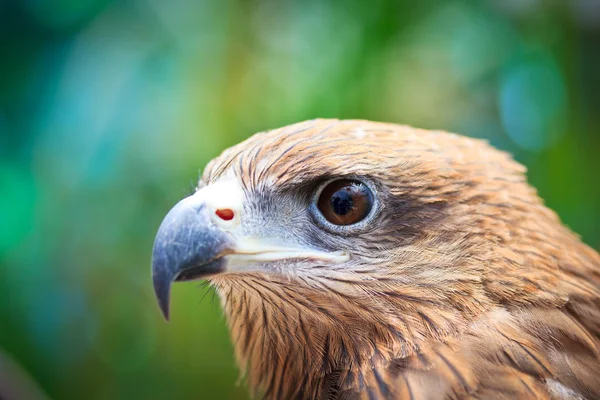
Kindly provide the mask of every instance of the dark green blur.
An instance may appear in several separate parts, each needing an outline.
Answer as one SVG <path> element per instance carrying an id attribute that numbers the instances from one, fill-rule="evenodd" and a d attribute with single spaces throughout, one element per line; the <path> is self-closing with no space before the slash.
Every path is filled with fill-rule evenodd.
<path id="1" fill-rule="evenodd" d="M 528 166 L 530 179 L 547 203 L 589 244 L 600 249 L 600 2 L 593 0 L 397 1 L 335 1 L 49 0 L 0 1 L 0 387 L 0 395 L 28 387 L 30 397 L 57 399 L 245 399 L 247 390 L 237 382 L 238 374 L 219 302 L 208 288 L 191 283 L 174 286 L 171 323 L 164 323 L 154 299 L 150 276 L 151 248 L 158 224 L 172 205 L 191 192 L 200 170 L 212 157 L 255 132 L 315 117 L 362 118 L 449 130 L 489 140 Z"/>

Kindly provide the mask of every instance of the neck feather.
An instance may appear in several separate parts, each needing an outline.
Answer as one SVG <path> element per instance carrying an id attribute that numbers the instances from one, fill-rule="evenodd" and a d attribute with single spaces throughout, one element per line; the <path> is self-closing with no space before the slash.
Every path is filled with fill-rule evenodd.
<path id="1" fill-rule="evenodd" d="M 323 398 L 329 392 L 361 387 L 365 373 L 379 366 L 385 367 L 393 360 L 414 355 L 421 341 L 432 338 L 441 339 L 458 332 L 461 315 L 449 306 L 433 301 L 422 301 L 419 297 L 388 294 L 385 298 L 350 298 L 339 294 L 296 287 L 289 282 L 276 282 L 257 275 L 245 275 L 212 280 L 220 296 L 227 318 L 238 362 L 253 394 L 262 394 L 266 398 Z"/>

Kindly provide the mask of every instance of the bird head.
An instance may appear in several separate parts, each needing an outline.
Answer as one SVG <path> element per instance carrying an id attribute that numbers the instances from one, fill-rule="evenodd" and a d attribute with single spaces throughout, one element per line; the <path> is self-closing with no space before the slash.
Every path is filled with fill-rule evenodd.
<path id="1" fill-rule="evenodd" d="M 301 371 L 312 368 L 325 374 L 370 362 L 370 366 L 416 353 L 422 341 L 457 336 L 465 326 L 494 306 L 538 302 L 561 302 L 560 294 L 546 289 L 556 284 L 551 260 L 545 254 L 552 241 L 530 232 L 532 224 L 566 235 L 553 212 L 545 208 L 525 180 L 523 167 L 484 142 L 444 132 L 420 130 L 404 126 L 363 121 L 313 120 L 258 134 L 224 152 L 207 166 L 194 194 L 182 200 L 169 212 L 158 231 L 153 252 L 153 281 L 162 312 L 168 317 L 170 289 L 172 282 L 206 278 L 218 291 L 230 327 L 240 365 L 247 370 L 251 387 L 282 391 L 284 384 L 269 384 L 279 374 L 303 376 Z M 286 389 L 291 396 L 302 384 Z"/>

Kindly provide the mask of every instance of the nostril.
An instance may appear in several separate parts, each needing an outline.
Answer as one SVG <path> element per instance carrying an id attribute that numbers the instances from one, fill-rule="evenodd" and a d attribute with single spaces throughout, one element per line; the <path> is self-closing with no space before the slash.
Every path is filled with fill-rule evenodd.
<path id="1" fill-rule="evenodd" d="M 230 221 L 234 218 L 235 214 L 233 210 L 228 208 L 224 208 L 226 209 L 220 209 L 216 210 L 215 214 L 220 218 L 226 221 Z"/>

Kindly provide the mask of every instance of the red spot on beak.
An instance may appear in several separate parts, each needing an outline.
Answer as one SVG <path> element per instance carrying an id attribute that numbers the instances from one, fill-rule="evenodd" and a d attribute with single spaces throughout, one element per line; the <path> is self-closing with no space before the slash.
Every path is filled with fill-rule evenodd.
<path id="1" fill-rule="evenodd" d="M 233 210 L 227 208 L 225 209 L 219 209 L 215 212 L 218 217 L 226 221 L 232 220 L 234 218 L 235 214 Z"/>

